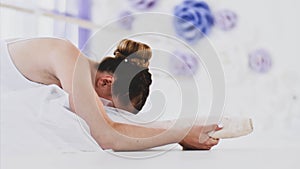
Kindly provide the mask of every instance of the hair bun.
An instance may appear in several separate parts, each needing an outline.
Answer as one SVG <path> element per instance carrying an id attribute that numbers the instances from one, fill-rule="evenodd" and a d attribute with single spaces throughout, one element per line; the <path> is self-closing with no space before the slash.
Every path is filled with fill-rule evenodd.
<path id="1" fill-rule="evenodd" d="M 119 44 L 117 48 L 114 52 L 116 59 L 120 59 L 123 60 L 127 59 L 127 61 L 140 67 L 147 68 L 149 65 L 149 61 L 152 55 L 152 52 L 150 47 L 146 44 L 127 39 L 123 39 Z"/>

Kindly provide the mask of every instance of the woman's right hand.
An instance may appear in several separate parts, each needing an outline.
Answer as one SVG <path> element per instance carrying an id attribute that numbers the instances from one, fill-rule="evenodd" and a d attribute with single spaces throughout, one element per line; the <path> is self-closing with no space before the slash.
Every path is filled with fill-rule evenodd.
<path id="1" fill-rule="evenodd" d="M 212 131 L 217 131 L 223 129 L 217 126 L 219 125 L 214 124 L 213 125 L 199 126 L 193 126 L 189 132 L 181 142 L 178 143 L 183 147 L 183 150 L 209 150 L 214 146 L 218 144 L 219 140 L 220 139 L 216 139 L 209 136 L 208 133 Z"/>

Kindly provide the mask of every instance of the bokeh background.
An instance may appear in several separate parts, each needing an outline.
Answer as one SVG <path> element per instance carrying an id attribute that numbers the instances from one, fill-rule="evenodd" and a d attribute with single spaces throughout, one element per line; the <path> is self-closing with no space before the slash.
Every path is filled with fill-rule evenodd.
<path id="1" fill-rule="evenodd" d="M 300 9 L 300 1 L 296 0 L 246 0 L 208 0 L 202 1 L 192 0 L 185 4 L 183 0 L 59 0 L 1 0 L 0 17 L 0 39 L 15 38 L 48 37 L 58 37 L 68 39 L 84 51 L 84 45 L 91 36 L 96 33 L 96 29 L 87 29 L 72 23 L 42 15 L 47 13 L 87 20 L 87 27 L 97 27 L 126 16 L 120 23 L 120 29 L 129 31 L 134 29 L 135 18 L 127 15 L 144 12 L 159 12 L 178 16 L 196 23 L 196 27 L 202 29 L 218 53 L 224 70 L 226 83 L 226 99 L 224 115 L 229 116 L 236 116 L 251 117 L 254 121 L 255 130 L 263 132 L 281 132 L 295 135 L 300 128 L 300 72 L 299 68 L 300 58 L 299 46 L 300 42 Z M 211 101 L 208 75 L 199 61 L 181 49 L 174 51 L 187 64 L 181 65 L 169 59 L 160 60 L 156 58 L 156 62 L 163 62 L 168 70 L 180 79 L 188 82 L 193 73 L 199 75 L 202 86 L 200 101 L 200 111 L 207 112 Z M 171 23 L 157 23 L 169 25 L 176 36 L 192 46 L 200 42 L 203 37 L 175 24 Z M 161 79 L 160 88 L 164 89 L 165 94 L 171 94 L 175 89 L 168 83 L 168 79 Z M 23 12 L 2 5 L 8 4 L 28 10 Z M 166 99 L 171 103 L 176 103 L 176 95 Z M 186 66 L 192 70 L 192 72 L 186 72 Z M 170 107 L 169 113 L 177 106 Z M 164 118 L 173 118 L 171 114 Z M 194 90 L 190 89 L 189 93 L 193 94 Z M 188 15 L 189 11 L 193 14 Z"/>

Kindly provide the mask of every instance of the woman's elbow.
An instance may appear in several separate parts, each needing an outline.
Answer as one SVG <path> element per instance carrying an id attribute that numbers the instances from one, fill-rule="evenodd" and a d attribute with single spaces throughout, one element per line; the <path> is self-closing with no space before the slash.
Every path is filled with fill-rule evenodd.
<path id="1" fill-rule="evenodd" d="M 117 135 L 121 135 L 117 132 L 116 127 L 117 126 L 119 125 L 113 122 L 109 124 L 111 125 L 110 126 L 111 130 L 106 130 L 106 133 L 98 135 L 97 134 L 93 134 L 93 132 L 91 132 L 92 135 L 100 147 L 104 150 L 112 149 L 113 150 L 118 150 L 122 149 L 120 143 L 121 142 L 120 138 L 117 137 Z"/>
<path id="2" fill-rule="evenodd" d="M 100 147 L 104 150 L 112 149 L 114 150 L 116 146 L 115 139 L 111 137 L 113 136 L 108 135 L 107 136 L 101 137 L 93 136 L 96 141 Z"/>
<path id="3" fill-rule="evenodd" d="M 105 150 L 109 150 L 110 149 L 115 150 L 113 143 L 112 143 L 106 142 L 108 143 L 101 143 L 99 144 L 102 149 Z"/>
<path id="4" fill-rule="evenodd" d="M 99 142 L 97 141 L 99 146 L 104 150 L 109 150 L 120 151 L 127 150 L 126 145 L 125 147 L 123 143 L 122 145 L 122 141 L 117 139 L 107 139 L 107 138 Z"/>

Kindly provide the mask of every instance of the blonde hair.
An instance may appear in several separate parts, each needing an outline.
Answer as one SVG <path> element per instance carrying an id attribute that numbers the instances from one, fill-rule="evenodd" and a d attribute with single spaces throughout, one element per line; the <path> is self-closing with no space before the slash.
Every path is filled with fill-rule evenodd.
<path id="1" fill-rule="evenodd" d="M 119 58 L 123 60 L 123 59 L 127 59 L 129 63 L 130 62 L 140 67 L 147 68 L 149 65 L 149 61 L 152 56 L 152 52 L 150 47 L 146 44 L 127 39 L 123 39 L 119 44 L 114 52 L 114 54 L 117 59 Z"/>

